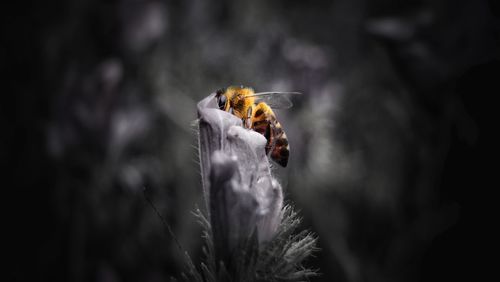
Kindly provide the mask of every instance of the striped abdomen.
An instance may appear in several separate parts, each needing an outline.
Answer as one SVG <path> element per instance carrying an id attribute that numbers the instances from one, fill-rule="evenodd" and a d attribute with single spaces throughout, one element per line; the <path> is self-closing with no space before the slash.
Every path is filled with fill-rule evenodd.
<path id="1" fill-rule="evenodd" d="M 271 108 L 266 103 L 262 102 L 257 104 L 253 110 L 251 122 L 251 128 L 255 131 L 261 133 L 267 139 L 266 148 L 266 154 L 270 154 L 270 158 L 282 166 L 286 167 L 289 155 L 289 146 L 286 134 L 277 120 L 275 115 Z"/>

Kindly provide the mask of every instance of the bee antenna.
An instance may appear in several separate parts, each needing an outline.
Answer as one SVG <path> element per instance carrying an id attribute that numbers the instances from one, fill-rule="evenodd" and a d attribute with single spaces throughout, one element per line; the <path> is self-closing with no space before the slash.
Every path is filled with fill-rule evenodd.
<path id="1" fill-rule="evenodd" d="M 221 95 L 226 91 L 226 88 L 221 88 L 217 90 L 216 91 L 216 95 L 220 96 Z"/>

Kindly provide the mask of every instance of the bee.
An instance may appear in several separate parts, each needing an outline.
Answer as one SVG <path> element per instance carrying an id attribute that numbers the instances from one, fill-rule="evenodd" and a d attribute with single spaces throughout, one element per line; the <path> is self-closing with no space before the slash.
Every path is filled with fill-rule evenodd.
<path id="1" fill-rule="evenodd" d="M 220 89 L 216 91 L 216 98 L 219 109 L 230 113 L 242 119 L 243 125 L 246 128 L 251 129 L 263 135 L 267 140 L 265 148 L 266 153 L 270 158 L 283 167 L 287 166 L 289 155 L 289 146 L 287 137 L 272 108 L 279 109 L 291 108 L 292 104 L 285 94 L 301 94 L 297 92 L 265 92 L 255 93 L 253 89 L 249 87 L 239 86 L 228 86 L 230 87 Z"/>

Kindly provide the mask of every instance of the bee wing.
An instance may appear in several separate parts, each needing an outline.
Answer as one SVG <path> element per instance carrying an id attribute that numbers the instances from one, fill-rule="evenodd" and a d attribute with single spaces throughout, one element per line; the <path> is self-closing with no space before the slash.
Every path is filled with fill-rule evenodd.
<path id="1" fill-rule="evenodd" d="M 260 92 L 252 95 L 246 96 L 247 97 L 252 97 L 256 98 L 256 102 L 264 102 L 270 106 L 271 108 L 278 109 L 286 109 L 291 108 L 293 104 L 290 100 L 288 96 L 289 95 L 299 95 L 302 93 L 296 92 Z"/>

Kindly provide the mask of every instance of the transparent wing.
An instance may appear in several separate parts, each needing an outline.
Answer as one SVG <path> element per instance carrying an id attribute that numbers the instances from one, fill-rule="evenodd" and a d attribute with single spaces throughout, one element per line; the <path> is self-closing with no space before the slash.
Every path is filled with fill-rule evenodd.
<path id="1" fill-rule="evenodd" d="M 293 95 L 299 95 L 302 93 L 296 92 L 260 92 L 252 95 L 246 96 L 247 97 L 252 97 L 256 98 L 256 103 L 260 102 L 264 102 L 270 106 L 271 108 L 278 109 L 286 109 L 291 108 L 293 104 L 288 96 Z"/>

